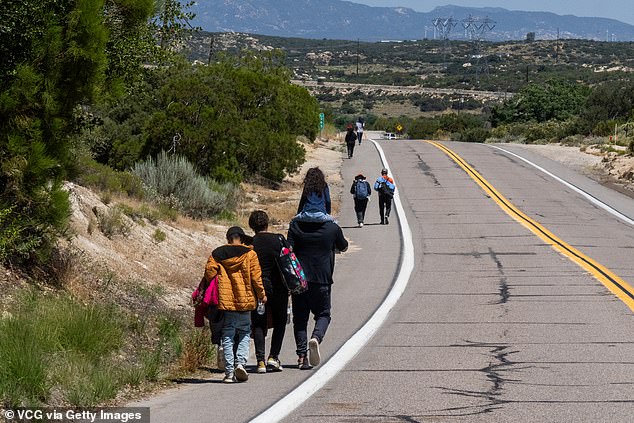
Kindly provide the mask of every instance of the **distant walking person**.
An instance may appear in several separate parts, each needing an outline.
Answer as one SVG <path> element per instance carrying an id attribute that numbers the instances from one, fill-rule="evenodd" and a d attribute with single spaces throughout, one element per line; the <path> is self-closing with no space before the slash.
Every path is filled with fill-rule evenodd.
<path id="1" fill-rule="evenodd" d="M 258 373 L 266 373 L 267 369 L 271 371 L 281 371 L 282 367 L 279 358 L 286 327 L 289 292 L 282 279 L 277 262 L 283 240 L 283 235 L 274 233 L 268 231 L 269 223 L 269 218 L 266 212 L 259 210 L 252 212 L 249 218 L 249 226 L 255 233 L 253 240 L 253 248 L 257 254 L 262 272 L 262 279 L 267 299 L 264 315 L 255 312 L 251 314 Z M 265 338 L 267 334 L 269 315 L 272 321 L 273 329 L 269 355 L 265 363 Z"/>
<path id="2" fill-rule="evenodd" d="M 251 326 L 250 313 L 257 308 L 256 296 L 262 303 L 266 303 L 267 299 L 262 282 L 260 265 L 256 253 L 249 247 L 245 245 L 249 239 L 240 227 L 235 226 L 228 229 L 226 234 L 227 244 L 215 249 L 209 258 L 205 270 L 205 277 L 208 283 L 218 275 L 219 300 L 218 309 L 224 311 L 224 320 L 222 328 L 222 343 L 225 359 L 225 377 L 222 382 L 229 383 L 248 380 L 248 375 L 244 367 L 249 355 L 249 345 Z M 234 355 L 234 337 L 237 337 L 238 346 Z"/>
<path id="3" fill-rule="evenodd" d="M 381 176 L 375 181 L 374 188 L 378 193 L 379 201 L 380 224 L 389 224 L 389 217 L 391 210 L 392 200 L 395 190 L 394 180 L 388 176 L 388 172 L 386 168 L 381 170 Z"/>
<path id="4" fill-rule="evenodd" d="M 359 117 L 356 123 L 356 133 L 357 131 L 358 144 L 361 145 L 363 136 L 364 128 L 364 121 L 362 117 Z"/>
<path id="5" fill-rule="evenodd" d="M 319 346 L 323 340 L 331 320 L 331 286 L 333 282 L 333 276 L 336 250 L 344 252 L 347 248 L 348 243 L 344 236 L 342 229 L 335 223 L 331 221 L 317 222 L 305 222 L 293 220 L 290 225 L 288 233 L 288 241 L 293 247 L 295 253 L 303 268 L 308 284 L 308 290 L 301 294 L 294 294 L 292 298 L 293 310 L 293 325 L 299 369 L 305 370 L 320 364 L 321 360 Z M 314 317 L 315 325 L 310 340 L 308 340 L 307 326 L 311 311 Z"/>
<path id="6" fill-rule="evenodd" d="M 371 188 L 364 175 L 360 173 L 355 178 L 350 189 L 350 193 L 353 195 L 355 212 L 356 212 L 358 226 L 363 228 L 365 214 L 371 193 Z"/>
<path id="7" fill-rule="evenodd" d="M 346 145 L 347 147 L 348 159 L 352 159 L 355 146 L 355 142 L 357 141 L 357 133 L 356 135 L 354 131 L 355 130 L 354 125 L 350 124 L 347 126 L 347 130 L 345 138 Z"/>

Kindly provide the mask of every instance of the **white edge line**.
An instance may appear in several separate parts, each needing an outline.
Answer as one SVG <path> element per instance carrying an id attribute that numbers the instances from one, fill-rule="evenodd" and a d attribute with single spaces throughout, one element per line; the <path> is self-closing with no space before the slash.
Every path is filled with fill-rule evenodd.
<path id="1" fill-rule="evenodd" d="M 264 423 L 277 422 L 285 418 L 320 389 L 343 369 L 357 354 L 373 336 L 384 322 L 404 292 L 414 268 L 414 249 L 411 231 L 398 192 L 394 196 L 395 207 L 399 218 L 403 249 L 402 259 L 398 275 L 389 293 L 379 307 L 366 323 L 324 364 L 310 377 L 289 393 L 249 422 L 253 423 Z M 369 139 L 375 146 L 380 156 L 384 167 L 391 173 L 386 157 L 382 149 L 375 140 Z"/>
<path id="2" fill-rule="evenodd" d="M 592 203 L 605 210 L 616 217 L 629 224 L 634 226 L 634 220 L 615 209 L 583 190 L 568 182 L 536 164 L 524 158 L 519 155 L 494 145 L 487 145 L 490 147 L 502 151 L 523 161 L 548 175 L 569 188 L 585 197 L 587 199 Z"/>

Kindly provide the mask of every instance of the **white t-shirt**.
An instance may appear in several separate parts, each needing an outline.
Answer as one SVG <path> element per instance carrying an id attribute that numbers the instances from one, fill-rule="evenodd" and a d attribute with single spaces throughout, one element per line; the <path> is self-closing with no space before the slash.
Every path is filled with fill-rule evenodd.
<path id="1" fill-rule="evenodd" d="M 364 124 L 360 122 L 356 122 L 357 132 L 363 132 L 363 128 Z"/>

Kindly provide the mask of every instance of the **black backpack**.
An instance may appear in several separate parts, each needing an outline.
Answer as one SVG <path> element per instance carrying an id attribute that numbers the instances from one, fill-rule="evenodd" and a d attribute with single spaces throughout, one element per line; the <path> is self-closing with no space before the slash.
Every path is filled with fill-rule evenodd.
<path id="1" fill-rule="evenodd" d="M 380 182 L 378 187 L 378 191 L 380 195 L 386 196 L 391 198 L 393 197 L 393 193 L 392 191 L 389 187 L 386 182 Z"/>

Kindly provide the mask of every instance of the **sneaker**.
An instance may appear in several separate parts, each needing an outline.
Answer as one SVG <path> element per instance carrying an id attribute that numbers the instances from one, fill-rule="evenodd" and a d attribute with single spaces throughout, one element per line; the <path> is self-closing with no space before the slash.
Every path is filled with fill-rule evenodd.
<path id="1" fill-rule="evenodd" d="M 266 373 L 267 369 L 267 367 L 264 361 L 262 360 L 263 361 L 258 361 L 257 368 L 257 373 Z"/>
<path id="2" fill-rule="evenodd" d="M 385 224 L 388 225 L 389 224 L 388 217 L 386 217 L 385 220 Z"/>
<path id="3" fill-rule="evenodd" d="M 308 370 L 312 368 L 312 367 L 309 363 L 308 357 L 304 356 L 299 356 L 298 359 L 298 368 L 301 370 Z"/>
<path id="4" fill-rule="evenodd" d="M 247 381 L 248 379 L 248 374 L 242 364 L 240 364 L 236 366 L 235 371 L 235 375 L 237 380 L 241 382 Z"/>
<path id="5" fill-rule="evenodd" d="M 384 225 L 385 223 L 386 222 L 382 219 L 380 222 L 381 225 Z"/>
<path id="6" fill-rule="evenodd" d="M 266 364 L 267 364 L 267 368 L 271 371 L 282 371 L 283 369 L 280 362 L 278 358 L 273 357 L 269 357 Z"/>
<path id="7" fill-rule="evenodd" d="M 309 362 L 311 366 L 318 366 L 320 363 L 321 357 L 320 359 L 319 342 L 316 338 L 311 338 L 308 344 L 310 354 L 309 355 Z"/>
<path id="8" fill-rule="evenodd" d="M 233 383 L 235 382 L 235 378 L 234 373 L 228 373 L 230 374 L 226 374 L 223 380 L 223 383 Z"/>
<path id="9" fill-rule="evenodd" d="M 362 228 L 364 224 L 363 222 L 360 222 L 359 225 L 360 228 Z"/>
<path id="10" fill-rule="evenodd" d="M 223 347 L 219 345 L 217 348 L 216 354 L 217 358 L 217 368 L 222 371 L 226 370 L 225 369 L 225 362 L 224 351 Z"/>

